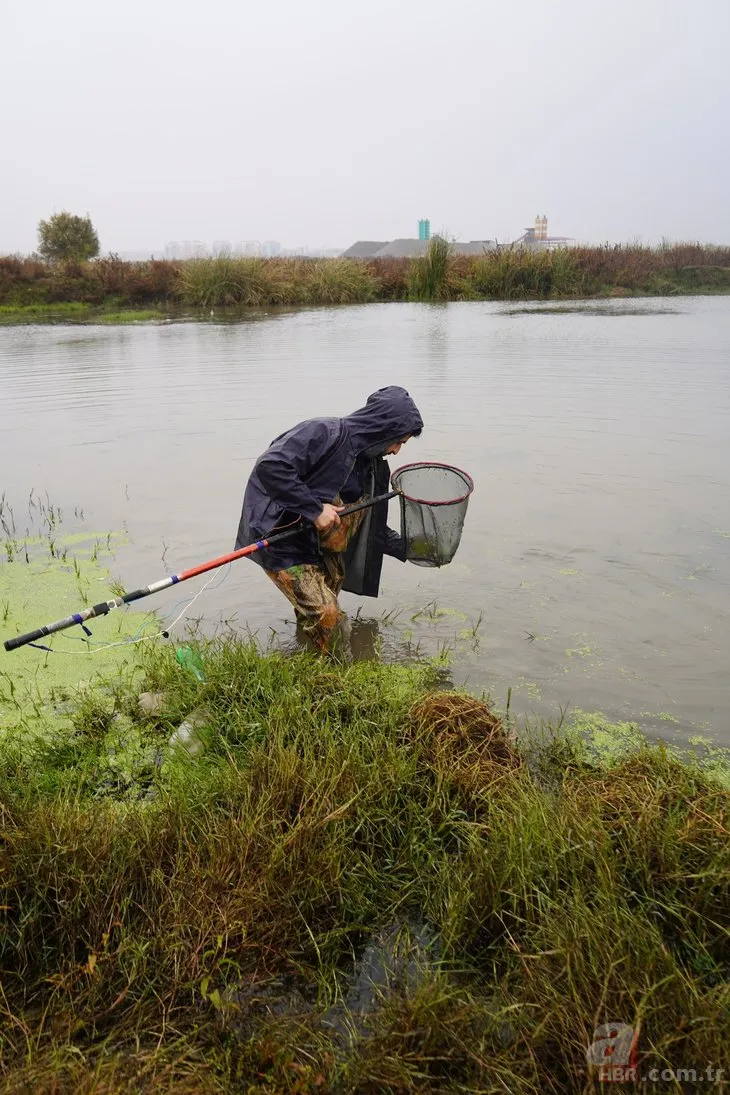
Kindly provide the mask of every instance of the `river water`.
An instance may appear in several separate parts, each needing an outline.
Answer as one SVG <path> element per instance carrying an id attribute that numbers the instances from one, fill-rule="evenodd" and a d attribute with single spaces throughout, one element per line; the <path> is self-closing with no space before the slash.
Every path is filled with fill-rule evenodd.
<path id="1" fill-rule="evenodd" d="M 674 739 L 701 732 L 730 744 L 727 714 L 730 641 L 730 297 L 544 305 L 466 304 L 433 305 L 383 304 L 266 315 L 235 324 L 216 321 L 132 326 L 28 326 L 0 329 L 1 490 L 21 508 L 30 489 L 45 492 L 66 511 L 65 528 L 127 529 L 130 541 L 109 565 L 128 590 L 232 549 L 246 479 L 256 457 L 274 436 L 304 417 L 349 413 L 374 389 L 393 382 L 409 388 L 427 425 L 390 465 L 423 459 L 454 463 L 470 472 L 476 482 L 459 551 L 452 565 L 434 571 L 386 559 L 380 599 L 342 598 L 355 620 L 353 643 L 362 654 L 375 642 L 389 659 L 436 653 L 449 662 L 454 681 L 490 693 L 503 706 L 510 688 L 512 710 L 539 719 L 577 708 L 640 720 L 650 732 Z M 256 633 L 261 643 L 294 643 L 291 609 L 255 566 L 245 560 L 219 573 L 189 612 L 209 630 L 222 625 Z M 153 605 L 166 615 L 204 579 L 156 597 Z M 80 606 L 59 604 L 59 616 Z M 84 522 L 68 516 L 84 509 Z"/>

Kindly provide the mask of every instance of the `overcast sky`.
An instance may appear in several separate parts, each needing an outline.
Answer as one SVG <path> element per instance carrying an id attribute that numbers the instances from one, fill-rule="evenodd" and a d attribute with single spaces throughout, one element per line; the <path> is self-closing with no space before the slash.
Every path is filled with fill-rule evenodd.
<path id="1" fill-rule="evenodd" d="M 168 240 L 279 240 L 286 246 L 347 247 L 353 240 L 416 236 L 419 216 L 458 239 L 514 239 L 538 212 L 548 214 L 550 232 L 588 241 L 692 239 L 730 243 L 730 0 L 205 0 L 124 0 L 0 0 L 0 254 L 35 249 L 37 220 L 61 209 L 91 214 L 104 251 L 161 250 Z"/>

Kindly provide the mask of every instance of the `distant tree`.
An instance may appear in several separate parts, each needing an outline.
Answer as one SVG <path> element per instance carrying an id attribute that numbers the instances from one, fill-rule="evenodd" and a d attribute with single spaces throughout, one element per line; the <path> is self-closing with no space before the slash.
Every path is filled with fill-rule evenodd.
<path id="1" fill-rule="evenodd" d="M 50 217 L 47 221 L 41 220 L 38 225 L 39 252 L 42 258 L 51 262 L 70 260 L 83 260 L 95 257 L 99 252 L 99 240 L 89 216 L 81 217 L 63 211 Z"/>

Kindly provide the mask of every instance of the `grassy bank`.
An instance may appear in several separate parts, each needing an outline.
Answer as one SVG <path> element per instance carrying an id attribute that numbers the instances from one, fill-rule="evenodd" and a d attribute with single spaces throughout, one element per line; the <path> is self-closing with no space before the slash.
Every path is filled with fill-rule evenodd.
<path id="1" fill-rule="evenodd" d="M 115 325 L 164 320 L 170 316 L 170 310 L 164 307 L 115 309 L 114 305 L 98 306 L 76 302 L 58 302 L 44 304 L 0 305 L 0 325 L 7 325 L 29 323 L 59 323 L 110 324 Z"/>
<path id="2" fill-rule="evenodd" d="M 179 262 L 156 261 L 128 263 L 112 258 L 83 263 L 52 266 L 30 259 L 0 258 L 0 322 L 34 317 L 28 309 L 68 310 L 67 318 L 85 320 L 82 307 L 116 313 L 134 309 L 176 310 L 305 305 L 327 305 L 390 300 L 494 300 L 565 299 L 590 296 L 669 295 L 730 292 L 730 248 L 685 244 L 657 248 L 623 245 L 538 252 L 505 249 L 478 256 L 455 256 L 444 242 L 436 239 L 426 258 L 381 260 L 220 258 Z"/>
<path id="3" fill-rule="evenodd" d="M 371 1092 L 444 1091 L 575 1092 L 593 1089 L 584 1054 L 598 1023 L 620 1020 L 638 1027 L 639 1069 L 729 1064 L 726 1032 L 730 1018 L 730 796 L 702 769 L 637 740 L 612 762 L 597 764 L 581 738 L 565 732 L 517 749 L 494 713 L 470 697 L 437 691 L 430 669 L 368 663 L 342 667 L 307 656 L 262 655 L 249 645 L 228 641 L 198 647 L 204 679 L 182 668 L 169 645 L 149 650 L 137 672 L 79 697 L 62 730 L 31 747 L 6 734 L 0 753 L 0 961 L 0 1090 L 7 1092 Z M 194 758 L 167 745 L 171 730 L 193 709 L 204 712 L 206 751 Z M 163 694 L 155 714 L 143 718 L 136 701 L 140 688 Z"/>

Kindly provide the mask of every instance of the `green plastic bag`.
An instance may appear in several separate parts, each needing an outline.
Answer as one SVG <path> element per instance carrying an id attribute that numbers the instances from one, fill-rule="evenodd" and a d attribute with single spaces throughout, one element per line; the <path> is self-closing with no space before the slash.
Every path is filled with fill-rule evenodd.
<path id="1" fill-rule="evenodd" d="M 176 649 L 176 659 L 180 665 L 200 682 L 204 682 L 205 678 L 202 660 L 199 655 L 188 647 L 180 647 Z"/>

